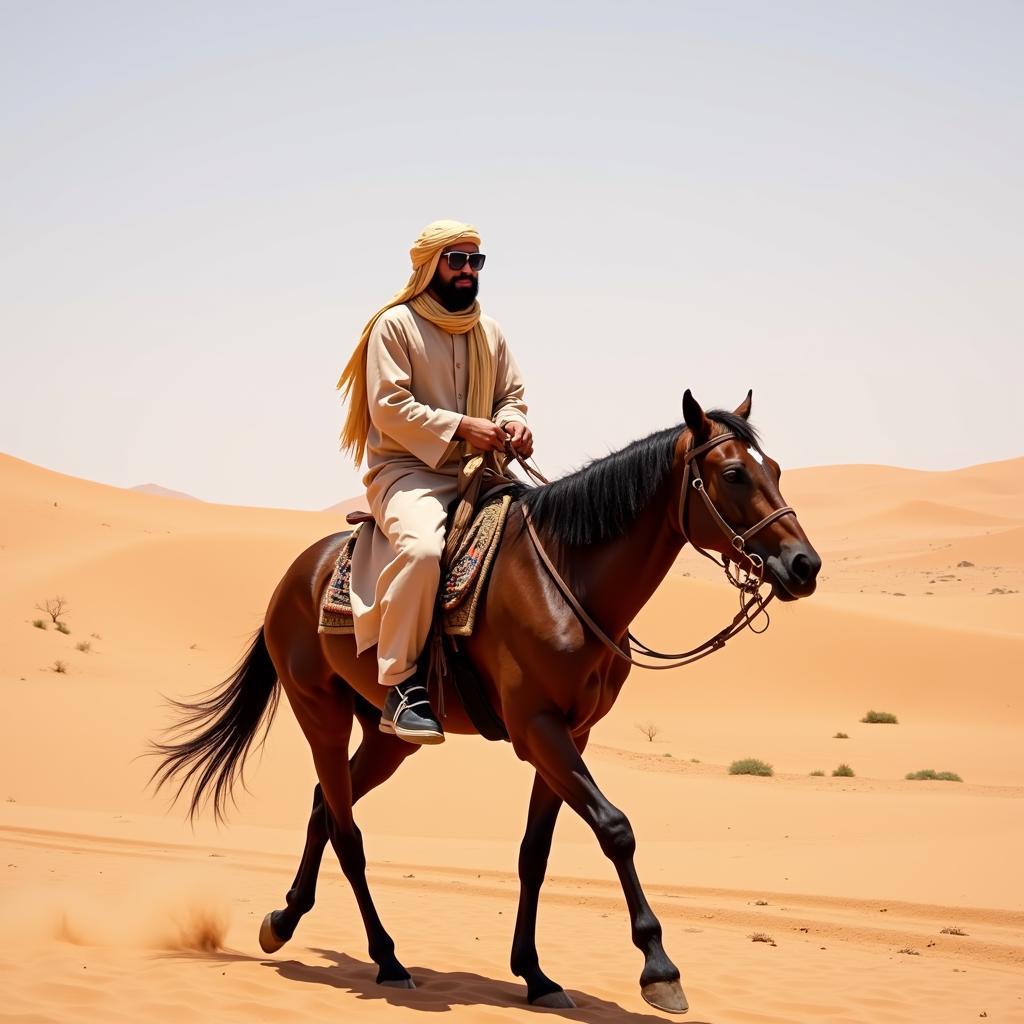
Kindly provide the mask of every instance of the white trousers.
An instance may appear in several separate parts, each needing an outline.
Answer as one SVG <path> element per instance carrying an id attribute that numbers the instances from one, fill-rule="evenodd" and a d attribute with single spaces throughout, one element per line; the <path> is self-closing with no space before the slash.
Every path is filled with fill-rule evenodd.
<path id="1" fill-rule="evenodd" d="M 368 631 L 375 622 L 379 683 L 389 687 L 411 677 L 429 636 L 440 578 L 440 561 L 444 545 L 447 507 L 457 494 L 457 475 L 419 469 L 403 474 L 386 488 L 368 487 L 368 499 L 381 536 L 375 535 L 374 556 L 353 565 L 353 591 L 366 591 L 366 574 L 373 573 L 373 607 L 360 609 L 354 593 L 353 608 L 357 614 L 356 631 L 360 649 L 367 645 Z M 369 621 L 360 623 L 360 611 Z M 364 576 L 362 587 L 355 577 Z"/>

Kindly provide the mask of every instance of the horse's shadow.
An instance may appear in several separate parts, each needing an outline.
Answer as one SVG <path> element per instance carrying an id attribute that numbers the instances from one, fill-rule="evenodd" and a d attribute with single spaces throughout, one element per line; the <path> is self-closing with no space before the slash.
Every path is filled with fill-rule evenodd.
<path id="1" fill-rule="evenodd" d="M 446 1012 L 458 1006 L 535 1009 L 540 1013 L 561 1015 L 571 1020 L 605 1024 L 651 1024 L 664 1022 L 665 1017 L 629 1011 L 615 1003 L 573 989 L 569 993 L 577 1005 L 576 1009 L 564 1010 L 531 1007 L 525 1000 L 525 986 L 462 971 L 443 972 L 420 966 L 409 968 L 417 984 L 416 990 L 398 989 L 377 985 L 374 980 L 376 966 L 332 950 L 310 949 L 332 963 L 322 966 L 312 966 L 295 961 L 264 961 L 265 966 L 274 968 L 283 978 L 303 983 L 325 985 L 350 993 L 359 999 L 377 1000 L 423 1012 Z"/>

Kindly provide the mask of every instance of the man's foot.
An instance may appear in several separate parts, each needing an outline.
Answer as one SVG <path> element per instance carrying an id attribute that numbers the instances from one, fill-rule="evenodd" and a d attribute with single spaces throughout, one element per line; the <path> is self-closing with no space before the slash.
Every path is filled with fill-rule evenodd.
<path id="1" fill-rule="evenodd" d="M 379 726 L 381 732 L 393 734 L 406 741 L 415 744 L 438 744 L 444 742 L 444 733 L 430 706 L 428 693 L 418 674 L 405 681 L 391 687 L 383 708 Z"/>

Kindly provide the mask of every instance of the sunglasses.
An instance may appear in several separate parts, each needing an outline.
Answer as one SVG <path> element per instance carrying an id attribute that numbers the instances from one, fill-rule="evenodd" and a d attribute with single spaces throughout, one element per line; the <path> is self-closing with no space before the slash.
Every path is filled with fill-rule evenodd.
<path id="1" fill-rule="evenodd" d="M 486 259 L 486 255 L 482 253 L 469 253 L 458 251 L 454 251 L 443 254 L 451 271 L 458 271 L 464 269 L 468 263 L 471 270 L 478 273 L 483 267 Z"/>

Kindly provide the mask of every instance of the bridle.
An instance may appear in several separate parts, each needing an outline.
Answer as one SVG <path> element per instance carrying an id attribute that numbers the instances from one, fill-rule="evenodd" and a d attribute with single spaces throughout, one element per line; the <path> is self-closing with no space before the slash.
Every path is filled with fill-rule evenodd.
<path id="1" fill-rule="evenodd" d="M 678 506 L 678 522 L 680 533 L 697 551 L 723 568 L 727 579 L 739 592 L 739 611 L 728 625 L 703 643 L 688 651 L 670 654 L 656 651 L 628 632 L 629 649 L 625 651 L 599 627 L 581 605 L 554 565 L 544 548 L 526 506 L 521 505 L 528 533 L 542 562 L 563 596 L 588 628 L 617 656 L 632 665 L 653 670 L 665 670 L 689 664 L 721 649 L 728 640 L 746 628 L 757 634 L 764 633 L 771 623 L 766 607 L 774 597 L 774 592 L 763 598 L 760 591 L 764 581 L 764 561 L 758 554 L 747 549 L 747 542 L 761 530 L 783 516 L 796 513 L 791 506 L 783 506 L 774 510 L 741 534 L 736 531 L 721 514 L 708 494 L 699 468 L 698 457 L 726 441 L 736 439 L 735 433 L 727 432 L 689 449 L 684 453 L 684 470 Z M 737 559 L 735 569 L 731 560 L 723 556 L 720 561 L 697 544 L 687 532 L 688 499 L 691 489 L 699 494 L 712 518 L 729 541 Z M 507 445 L 506 453 L 521 465 L 535 481 L 546 483 L 546 479 Z M 634 653 L 668 663 L 652 664 L 636 660 Z M 753 626 L 763 615 L 765 622 L 761 629 Z M 739 566 L 738 557 L 745 558 L 747 565 Z"/>

